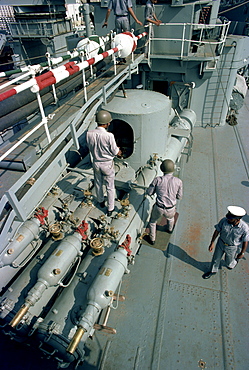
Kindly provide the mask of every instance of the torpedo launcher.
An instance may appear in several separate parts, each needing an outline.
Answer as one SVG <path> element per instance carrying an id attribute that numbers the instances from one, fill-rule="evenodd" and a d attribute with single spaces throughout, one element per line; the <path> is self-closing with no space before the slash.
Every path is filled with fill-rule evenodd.
<path id="1" fill-rule="evenodd" d="M 36 211 L 34 217 L 29 220 L 25 221 L 20 227 L 18 231 L 15 236 L 14 240 L 10 242 L 5 251 L 1 254 L 0 259 L 0 268 L 12 264 L 15 268 L 15 260 L 21 253 L 33 240 L 33 239 L 37 238 L 40 231 L 40 226 L 45 224 L 45 219 L 48 215 L 48 211 L 43 207 Z"/>
<path id="2" fill-rule="evenodd" d="M 19 270 L 29 263 L 48 235 L 48 218 L 49 214 L 48 209 L 41 205 L 35 212 L 31 218 L 22 223 L 0 252 L 0 292 L 5 287 L 8 282 L 12 279 Z"/>
<path id="3" fill-rule="evenodd" d="M 85 232 L 87 229 L 87 224 L 83 222 L 81 226 L 77 229 L 75 233 L 66 237 L 59 245 L 59 246 L 53 253 L 41 268 L 39 269 L 37 282 L 29 292 L 25 300 L 25 302 L 17 313 L 11 321 L 10 324 L 11 327 L 15 327 L 21 320 L 27 312 L 31 306 L 34 306 L 36 302 L 40 300 L 45 290 L 53 286 L 63 286 L 62 281 L 69 269 L 82 254 L 81 250 L 82 242 L 82 238 L 85 238 Z"/>
<path id="4" fill-rule="evenodd" d="M 2 232 L 1 236 L 0 251 L 0 292 L 5 290 L 7 285 L 20 270 L 25 268 L 35 257 L 39 249 L 43 247 L 49 237 L 55 240 L 61 240 L 66 235 L 72 233 L 75 229 L 86 217 L 88 212 L 95 207 L 91 200 L 92 179 L 90 175 L 85 175 L 71 170 L 67 174 L 63 173 L 58 181 L 57 185 L 53 185 L 33 214 L 29 219 L 23 222 L 15 220 L 12 226 L 7 233 Z M 31 182 L 27 182 L 21 191 L 24 192 L 37 181 L 35 176 Z M 65 186 L 71 189 L 65 194 Z M 83 208 L 82 204 L 86 205 Z"/>
<path id="5" fill-rule="evenodd" d="M 127 256 L 130 252 L 129 247 L 131 240 L 130 236 L 127 234 L 126 241 L 106 259 L 98 275 L 95 279 L 88 292 L 87 296 L 88 304 L 86 309 L 80 320 L 76 331 L 66 351 L 73 354 L 79 343 L 84 333 L 91 331 L 101 311 L 109 305 L 124 273 L 128 273 L 127 265 L 128 263 Z"/>
<path id="6" fill-rule="evenodd" d="M 45 318 L 38 318 L 35 333 L 39 348 L 46 354 L 47 349 L 51 353 L 55 352 L 55 356 L 60 362 L 67 363 L 81 360 L 84 356 L 83 345 L 96 329 L 96 322 L 101 313 L 105 309 L 111 310 L 113 297 L 119 289 L 124 275 L 129 272 L 127 266 L 134 263 L 136 253 L 141 244 L 140 236 L 153 204 L 153 198 L 145 196 L 148 185 L 157 174 L 157 168 L 161 162 L 156 160 L 153 164 L 144 167 L 137 177 L 136 182 L 127 184 L 130 189 L 128 202 L 126 195 L 122 202 L 122 206 L 115 218 L 101 230 L 97 238 L 92 238 L 89 245 L 93 247 L 84 258 L 75 277 L 69 287 L 63 291 Z M 106 328 L 105 321 L 100 328 L 115 333 L 115 329 Z M 87 305 L 86 310 L 82 313 L 80 308 Z M 121 204 L 117 203 L 119 209 Z"/>
<path id="7" fill-rule="evenodd" d="M 16 341 L 20 342 L 24 342 L 29 338 L 28 334 L 30 330 L 30 325 L 33 320 L 41 314 L 45 306 L 48 308 L 48 303 L 54 293 L 55 294 L 58 287 L 52 287 L 44 292 L 41 300 L 36 303 L 35 306 L 31 306 L 28 312 L 18 325 L 13 329 L 9 324 L 15 314 L 21 307 L 25 301 L 28 292 L 34 285 L 37 280 L 37 275 L 40 268 L 58 246 L 58 242 L 51 239 L 50 238 L 46 244 L 41 248 L 39 252 L 17 278 L 11 284 L 1 297 L 0 304 L 0 327 L 3 329 L 4 333 Z"/>
<path id="8" fill-rule="evenodd" d="M 84 344 L 94 333 L 98 326 L 96 322 L 105 309 L 108 313 L 113 307 L 113 294 L 118 297 L 123 277 L 128 271 L 128 265 L 135 263 L 135 258 L 142 241 L 141 237 L 148 221 L 154 201 L 152 197 L 146 195 L 146 190 L 151 182 L 160 172 L 160 165 L 162 160 L 169 158 L 177 162 L 181 156 L 183 149 L 192 134 L 192 129 L 195 123 L 195 113 L 191 110 L 184 110 L 177 115 L 172 108 L 170 99 L 164 95 L 151 91 L 128 90 L 125 98 L 120 90 L 111 102 L 101 108 L 110 111 L 113 119 L 109 129 L 114 135 L 117 143 L 121 148 L 123 155 L 121 159 L 115 158 L 115 184 L 119 201 L 116 201 L 112 219 L 100 231 L 98 238 L 90 239 L 90 244 L 97 244 L 101 252 L 94 254 L 90 250 L 84 258 L 75 277 L 69 287 L 62 292 L 45 318 L 38 318 L 35 328 L 35 337 L 45 355 L 48 348 L 50 353 L 56 352 L 54 356 L 59 362 L 65 365 L 75 361 L 81 361 L 84 357 Z M 109 332 L 105 319 L 104 324 L 100 326 Z M 89 129 L 95 128 L 94 124 Z M 114 328 L 111 333 L 116 333 Z"/>
<path id="9" fill-rule="evenodd" d="M 96 228 L 96 226 L 93 220 L 101 215 L 101 211 L 92 203 L 93 199 L 91 192 L 91 180 L 89 181 L 89 177 L 83 176 L 75 172 L 71 172 L 63 179 L 62 183 L 72 183 L 73 190 L 76 181 L 78 193 L 83 195 L 77 197 L 77 202 L 74 201 L 70 206 L 70 198 L 58 199 L 59 210 L 55 204 L 50 209 L 50 214 L 57 213 L 65 213 L 66 216 L 62 222 L 62 229 L 59 222 L 49 226 L 51 237 L 45 245 L 41 249 L 39 255 L 36 255 L 20 275 L 9 287 L 2 297 L 0 304 L 0 326 L 4 328 L 4 332 L 11 336 L 14 340 L 21 341 L 27 340 L 31 322 L 34 322 L 35 318 L 43 314 L 43 309 L 48 310 L 51 298 L 56 295 L 57 290 L 59 286 L 69 289 L 68 287 L 73 279 L 78 270 L 81 259 L 76 257 L 76 262 L 73 260 L 72 267 L 66 277 L 67 281 L 65 286 L 64 280 L 65 273 L 58 274 L 63 281 L 56 285 L 50 285 L 42 294 L 39 300 L 36 300 L 35 305 L 31 305 L 28 310 L 22 318 L 20 324 L 15 325 L 15 332 L 12 327 L 7 325 L 12 319 L 14 314 L 18 311 L 26 305 L 22 304 L 28 300 L 27 293 L 34 286 L 38 275 L 48 282 L 49 277 L 44 274 L 48 273 L 48 269 L 53 266 L 50 258 L 50 267 L 48 263 L 42 271 L 41 267 L 51 255 L 57 254 L 58 249 L 61 250 L 59 243 L 65 232 L 67 236 L 72 233 L 79 224 L 83 240 L 86 240 Z M 48 206 L 51 201 L 49 194 L 42 203 Z M 87 218 L 89 222 L 80 225 L 80 220 Z M 58 195 L 61 194 L 58 188 L 54 188 L 53 193 Z M 94 212 L 94 219 L 87 217 L 90 212 Z M 71 214 L 70 209 L 73 210 L 76 204 L 79 206 Z M 86 242 L 83 246 L 85 249 Z"/>

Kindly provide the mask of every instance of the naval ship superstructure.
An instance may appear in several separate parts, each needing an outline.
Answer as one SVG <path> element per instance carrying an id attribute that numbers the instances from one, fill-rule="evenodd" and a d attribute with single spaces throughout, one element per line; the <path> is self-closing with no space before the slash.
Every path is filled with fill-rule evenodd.
<path id="1" fill-rule="evenodd" d="M 20 61 L 16 69 L 0 75 L 3 80 L 0 92 L 0 126 L 2 131 L 0 151 L 1 189 L 0 281 L 1 285 L 0 313 L 2 368 L 35 368 L 122 369 L 246 369 L 248 361 L 248 262 L 244 258 L 232 272 L 222 265 L 218 277 L 205 282 L 200 276 L 207 271 L 211 257 L 207 250 L 214 224 L 224 215 L 228 204 L 240 205 L 248 210 L 248 93 L 246 83 L 249 53 L 249 37 L 241 31 L 247 27 L 219 15 L 219 1 L 162 1 L 155 6 L 157 17 L 163 22 L 158 26 L 140 27 L 132 23 L 133 31 L 115 35 L 113 13 L 107 30 L 102 28 L 108 2 L 90 3 L 94 8 L 94 33 L 90 26 L 90 4 L 81 6 L 87 32 L 85 37 L 75 33 L 66 15 L 64 1 L 25 0 L 22 5 L 13 0 L 7 4 L 14 6 L 16 19 L 10 26 L 13 48 L 16 44 Z M 85 141 L 86 132 L 96 126 L 94 113 L 103 108 L 112 114 L 110 129 L 123 153 L 122 158 L 115 158 L 115 185 L 117 194 L 114 213 L 110 218 L 97 202 L 91 161 Z M 166 233 L 162 219 L 158 225 L 156 245 L 150 246 L 144 240 L 151 211 L 155 199 L 146 195 L 146 191 L 153 178 L 160 174 L 160 163 L 168 157 L 175 162 L 175 175 L 183 179 L 184 195 L 177 208 L 179 215 L 173 234 Z M 133 6 L 137 17 L 144 21 L 144 5 L 139 2 Z M 118 63 L 119 58 L 126 58 L 125 64 Z"/>

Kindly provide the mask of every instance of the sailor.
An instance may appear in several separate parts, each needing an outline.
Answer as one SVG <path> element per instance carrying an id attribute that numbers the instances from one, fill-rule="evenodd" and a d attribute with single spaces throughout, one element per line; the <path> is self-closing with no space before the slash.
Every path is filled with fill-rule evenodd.
<path id="1" fill-rule="evenodd" d="M 129 12 L 133 18 L 134 18 L 135 22 L 142 26 L 142 22 L 139 21 L 134 12 L 132 8 L 132 1 L 130 0 L 110 0 L 108 6 L 108 8 L 106 14 L 105 21 L 102 27 L 107 27 L 109 17 L 112 9 L 113 9 L 115 16 L 115 23 L 116 33 L 120 33 L 122 32 L 129 31 L 130 29 L 129 16 Z"/>
<path id="2" fill-rule="evenodd" d="M 146 2 L 145 11 L 145 21 L 144 25 L 147 26 L 148 26 L 150 22 L 152 25 L 154 24 L 159 27 L 162 22 L 156 17 L 155 9 L 155 5 L 157 2 L 157 0 L 149 0 Z M 149 41 L 146 42 L 144 53 L 145 51 L 145 56 L 148 57 L 148 43 Z M 150 33 L 149 37 L 153 39 L 154 35 L 153 27 L 152 27 L 149 29 Z"/>
<path id="3" fill-rule="evenodd" d="M 150 23 L 154 24 L 158 26 L 163 22 L 156 17 L 155 9 L 155 5 L 157 2 L 157 0 L 148 0 L 145 7 L 145 25 L 147 25 Z"/>
<path id="4" fill-rule="evenodd" d="M 103 187 L 105 183 L 107 194 L 107 209 L 108 207 L 107 215 L 111 216 L 114 209 L 115 191 L 114 181 L 115 175 L 113 159 L 116 155 L 121 156 L 121 151 L 117 145 L 113 134 L 106 131 L 108 128 L 112 119 L 111 114 L 101 109 L 96 115 L 96 120 L 98 127 L 95 129 L 87 132 L 86 137 L 87 144 L 93 160 L 94 180 L 96 189 L 97 199 L 100 204 L 101 208 L 105 207 Z"/>
<path id="5" fill-rule="evenodd" d="M 88 5 L 89 3 L 89 13 L 90 19 L 94 27 L 95 27 L 94 11 L 94 7 L 91 3 L 91 0 L 88 0 L 86 1 Z"/>
<path id="6" fill-rule="evenodd" d="M 132 8 L 132 1 L 130 0 L 110 0 L 108 6 L 108 8 L 106 14 L 105 21 L 102 27 L 107 27 L 109 17 L 112 9 L 114 10 L 115 18 L 115 26 L 116 32 L 117 34 L 122 32 L 129 31 L 130 31 L 129 12 L 131 15 L 138 24 L 142 26 L 142 22 L 139 21 L 136 16 Z M 118 64 L 123 64 L 127 63 L 125 58 L 117 58 Z"/>
<path id="7" fill-rule="evenodd" d="M 150 234 L 149 235 L 149 243 L 153 245 L 155 244 L 156 234 L 156 225 L 157 221 L 161 216 L 165 216 L 168 226 L 168 231 L 170 234 L 173 230 L 174 224 L 174 218 L 176 211 L 176 200 L 182 198 L 183 189 L 183 185 L 181 180 L 173 175 L 175 165 L 173 161 L 169 159 L 165 159 L 161 164 L 160 168 L 164 175 L 156 177 L 152 182 L 147 190 L 147 194 L 151 196 L 151 195 L 156 194 L 156 202 L 153 207 L 149 223 Z"/>
<path id="8" fill-rule="evenodd" d="M 228 269 L 232 269 L 236 266 L 238 262 L 244 255 L 248 245 L 249 237 L 249 225 L 241 219 L 247 213 L 242 207 L 234 206 L 228 206 L 227 208 L 228 212 L 225 217 L 220 220 L 216 226 L 215 224 L 215 230 L 212 237 L 208 250 L 212 252 L 214 248 L 214 243 L 219 234 L 219 236 L 212 259 L 210 271 L 206 272 L 201 276 L 205 279 L 208 279 L 213 275 L 217 273 L 220 263 L 223 254 L 225 254 L 225 259 Z M 242 248 L 239 254 L 236 255 L 238 247 L 242 242 Z"/>

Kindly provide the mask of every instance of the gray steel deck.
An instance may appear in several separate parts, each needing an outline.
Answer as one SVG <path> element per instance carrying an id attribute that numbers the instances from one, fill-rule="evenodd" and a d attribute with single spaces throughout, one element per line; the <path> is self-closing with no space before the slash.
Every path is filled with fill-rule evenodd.
<path id="1" fill-rule="evenodd" d="M 226 206 L 230 204 L 243 206 L 249 211 L 248 182 L 249 144 L 248 116 L 249 108 L 248 99 L 240 113 L 238 126 L 232 127 L 202 128 L 198 127 L 194 129 L 194 144 L 191 158 L 184 166 L 181 176 L 184 183 L 184 197 L 178 205 L 179 218 L 167 250 L 163 251 L 143 245 L 130 274 L 125 277 L 121 291 L 126 297 L 126 301 L 119 304 L 118 310 L 111 313 L 108 325 L 117 329 L 117 334 L 113 336 L 98 332 L 89 346 L 89 355 L 82 369 L 98 368 L 107 370 L 126 369 L 164 369 L 171 370 L 207 368 L 207 369 L 244 370 L 248 368 L 249 358 L 248 348 L 249 340 L 248 305 L 249 294 L 248 281 L 248 254 L 240 262 L 234 271 L 230 271 L 223 265 L 217 275 L 208 280 L 202 280 L 202 274 L 208 270 L 211 254 L 208 249 L 215 223 L 226 214 Z M 245 221 L 249 222 L 249 216 L 245 216 Z M 162 238 L 162 249 L 165 249 Z"/>
<path id="2" fill-rule="evenodd" d="M 234 271 L 230 271 L 223 265 L 217 275 L 208 280 L 202 280 L 202 273 L 208 270 L 211 254 L 207 251 L 214 228 L 214 224 L 226 214 L 226 206 L 230 204 L 243 206 L 249 212 L 248 182 L 249 144 L 248 115 L 249 108 L 249 95 L 239 115 L 239 124 L 234 127 L 229 126 L 212 128 L 195 127 L 194 132 L 194 142 L 192 154 L 188 162 L 184 163 L 181 174 L 184 184 L 184 197 L 178 204 L 179 219 L 166 250 L 162 231 L 157 234 L 161 239 L 161 249 L 154 248 L 142 245 L 134 266 L 130 267 L 131 274 L 124 276 L 121 292 L 127 299 L 119 304 L 118 310 L 112 310 L 107 326 L 117 328 L 116 336 L 97 331 L 92 340 L 87 341 L 85 363 L 77 369 L 128 370 L 132 369 L 143 370 L 149 369 L 168 370 L 190 370 L 204 368 L 215 370 L 247 370 L 249 361 L 249 328 L 248 311 L 249 289 L 248 284 L 249 258 L 247 252 Z M 56 365 L 38 358 L 33 350 L 11 342 L 1 336 L 1 369 L 56 369 Z M 245 216 L 245 221 L 249 222 L 249 216 Z"/>

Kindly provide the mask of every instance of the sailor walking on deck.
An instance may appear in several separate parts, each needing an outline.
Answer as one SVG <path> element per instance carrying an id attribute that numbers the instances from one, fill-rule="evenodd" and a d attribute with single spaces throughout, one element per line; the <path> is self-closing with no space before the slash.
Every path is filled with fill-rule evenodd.
<path id="1" fill-rule="evenodd" d="M 151 195 L 156 194 L 156 202 L 153 207 L 149 223 L 150 234 L 149 235 L 150 238 L 149 243 L 153 245 L 155 244 L 156 234 L 156 225 L 157 221 L 161 216 L 165 216 L 167 220 L 168 226 L 168 232 L 172 232 L 174 225 L 174 218 L 176 211 L 176 200 L 182 198 L 183 189 L 183 185 L 181 180 L 173 175 L 175 165 L 173 161 L 169 159 L 165 159 L 162 163 L 160 167 L 161 171 L 165 174 L 163 176 L 159 176 L 154 179 L 147 190 L 147 194 L 151 196 Z"/>
<path id="2" fill-rule="evenodd" d="M 228 206 L 227 208 L 228 212 L 225 217 L 220 220 L 218 224 L 215 225 L 215 230 L 212 237 L 211 242 L 208 249 L 211 253 L 214 248 L 214 243 L 219 234 L 219 236 L 212 259 L 210 271 L 206 272 L 201 276 L 205 279 L 207 279 L 218 272 L 218 270 L 222 256 L 225 254 L 225 260 L 228 268 L 233 269 L 237 264 L 239 259 L 243 257 L 248 245 L 249 237 L 249 228 L 248 224 L 241 219 L 247 212 L 242 208 L 237 206 Z M 242 248 L 240 253 L 235 258 L 237 251 L 238 247 L 242 242 Z"/>
<path id="3" fill-rule="evenodd" d="M 114 181 L 115 175 L 113 159 L 116 155 L 121 155 L 121 151 L 117 145 L 113 134 L 106 131 L 109 126 L 112 119 L 111 115 L 108 111 L 101 110 L 96 115 L 96 121 L 99 126 L 95 129 L 87 132 L 86 137 L 87 144 L 93 160 L 94 180 L 96 189 L 97 199 L 103 209 L 105 205 L 103 187 L 104 183 L 106 185 L 108 210 L 106 215 L 111 216 L 114 209 L 115 191 Z"/>

